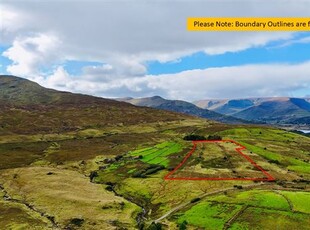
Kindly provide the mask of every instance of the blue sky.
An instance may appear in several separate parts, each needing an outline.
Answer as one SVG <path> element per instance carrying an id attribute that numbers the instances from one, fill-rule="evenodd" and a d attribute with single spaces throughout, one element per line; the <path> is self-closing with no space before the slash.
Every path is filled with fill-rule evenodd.
<path id="1" fill-rule="evenodd" d="M 165 63 L 162 63 L 158 61 L 151 61 L 147 63 L 148 73 L 156 75 L 160 74 L 175 73 L 188 70 L 199 69 L 203 69 L 215 67 L 220 67 L 241 65 L 254 64 L 288 63 L 293 64 L 303 62 L 310 60 L 310 47 L 309 43 L 299 43 L 298 40 L 310 37 L 310 33 L 299 33 L 294 36 L 294 40 L 289 41 L 283 41 L 269 42 L 271 43 L 264 46 L 251 48 L 237 52 L 229 52 L 218 55 L 209 55 L 203 52 L 198 52 L 189 56 L 183 57 L 177 60 Z"/>
<path id="2" fill-rule="evenodd" d="M 303 43 L 299 41 L 306 38 L 310 38 L 310 33 L 296 33 L 291 41 L 279 41 L 271 42 L 263 46 L 255 47 L 236 52 L 227 52 L 223 54 L 213 55 L 207 54 L 202 51 L 167 62 L 153 61 L 146 61 L 145 64 L 147 68 L 147 74 L 154 75 L 179 73 L 180 72 L 188 70 L 201 69 L 205 69 L 215 67 L 225 67 L 252 64 L 266 64 L 277 63 L 294 64 L 309 61 L 310 59 L 310 47 L 309 43 Z M 89 66 L 100 66 L 105 64 L 97 61 L 69 60 L 63 61 L 63 66 L 68 73 L 72 75 L 79 75 L 83 73 L 83 68 Z M 1 54 L 0 59 L 1 64 L 0 69 L 2 74 L 8 74 L 6 67 L 12 64 L 12 60 L 8 59 Z M 10 47 L 8 46 L 0 46 L 0 52 L 2 53 Z"/>
<path id="3" fill-rule="evenodd" d="M 145 62 L 147 69 L 147 74 L 155 75 L 164 74 L 176 73 L 188 70 L 199 69 L 203 69 L 215 67 L 220 67 L 253 64 L 287 63 L 293 64 L 310 60 L 310 45 L 307 43 L 292 42 L 291 44 L 286 44 L 288 41 L 278 41 L 262 46 L 248 49 L 237 52 L 229 52 L 217 55 L 210 55 L 203 52 L 198 52 L 191 55 L 179 58 L 173 61 L 166 62 L 154 61 L 149 61 Z M 89 66 L 102 66 L 104 63 L 93 61 L 71 60 L 66 60 L 63 64 L 64 67 L 69 74 L 76 75 L 82 74 L 83 68 Z M 1 55 L 0 57 L 1 67 L 0 66 L 1 73 L 8 74 L 6 67 L 12 64 L 11 60 Z M 310 37 L 310 33 L 301 33 L 295 35 L 295 39 L 292 41 L 298 41 L 301 39 Z M 2 53 L 10 47 L 0 47 L 0 52 Z"/>

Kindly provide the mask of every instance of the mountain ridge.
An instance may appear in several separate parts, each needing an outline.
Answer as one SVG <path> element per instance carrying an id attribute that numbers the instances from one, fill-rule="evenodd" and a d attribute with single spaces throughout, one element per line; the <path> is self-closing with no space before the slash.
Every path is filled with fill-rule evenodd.
<path id="1" fill-rule="evenodd" d="M 80 130 L 90 128 L 100 128 L 109 126 L 128 125 L 165 121 L 177 121 L 187 119 L 198 119 L 194 117 L 169 111 L 165 111 L 151 108 L 140 107 L 124 102 L 81 94 L 76 94 L 68 92 L 64 92 L 51 89 L 47 89 L 34 82 L 14 76 L 6 75 L 0 75 L 0 135 L 15 133 L 18 134 L 44 133 L 57 133 L 67 131 Z"/>
<path id="2" fill-rule="evenodd" d="M 283 97 L 266 97 L 264 98 L 250 98 L 238 99 L 208 100 L 204 100 L 196 101 L 193 103 L 202 108 L 206 108 L 219 113 L 228 115 L 243 119 L 260 121 L 269 123 L 274 124 L 289 124 L 291 123 L 296 124 L 298 120 L 302 121 L 302 120 L 306 121 L 309 119 L 301 119 L 310 116 L 310 98 Z M 304 123 L 309 125 L 309 122 Z"/>
<path id="3" fill-rule="evenodd" d="M 202 109 L 192 103 L 180 100 L 168 100 L 163 98 L 159 96 L 155 96 L 151 97 L 139 98 L 125 100 L 121 98 L 115 100 L 122 100 L 129 103 L 133 104 L 133 105 L 150 107 L 160 109 L 182 113 L 196 116 L 213 120 L 220 122 L 232 124 L 245 124 L 250 122 L 245 120 L 236 118 L 229 116 L 220 114 L 216 112 L 205 109 Z"/>

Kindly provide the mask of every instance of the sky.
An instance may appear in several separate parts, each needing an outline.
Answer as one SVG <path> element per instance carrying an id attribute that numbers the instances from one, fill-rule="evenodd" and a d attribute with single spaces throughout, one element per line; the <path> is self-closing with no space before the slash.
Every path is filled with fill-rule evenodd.
<path id="1" fill-rule="evenodd" d="M 177 99 L 191 101 L 205 99 L 211 99 L 285 96 L 296 97 L 310 97 L 310 32 L 194 32 L 186 30 L 186 18 L 191 17 L 310 17 L 310 0 L 208 0 L 204 1 L 190 0 L 126 0 L 49 0 L 45 1 L 23 0 L 1 0 L 0 7 L 0 74 L 9 74 L 29 79 L 49 88 L 110 98 L 121 97 L 147 97 L 157 95 L 170 99 Z"/>

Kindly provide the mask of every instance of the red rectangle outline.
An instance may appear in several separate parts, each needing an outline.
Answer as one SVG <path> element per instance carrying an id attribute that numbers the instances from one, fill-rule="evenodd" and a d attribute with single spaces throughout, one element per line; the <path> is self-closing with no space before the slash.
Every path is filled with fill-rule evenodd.
<path id="1" fill-rule="evenodd" d="M 246 147 L 233 140 L 208 140 L 192 141 L 193 145 L 193 147 L 189 153 L 185 156 L 181 163 L 164 177 L 165 180 L 211 180 L 215 181 L 220 180 L 230 180 L 251 181 L 274 181 L 275 179 L 261 167 L 254 162 L 249 156 L 246 155 L 241 151 L 246 149 Z M 196 149 L 196 143 L 204 143 L 207 142 L 228 142 L 236 144 L 238 147 L 234 149 L 241 155 L 255 167 L 261 171 L 268 178 L 210 178 L 188 177 L 174 177 L 176 178 L 170 177 L 170 176 L 176 172 L 181 166 L 185 164 L 189 157 L 193 154 Z"/>

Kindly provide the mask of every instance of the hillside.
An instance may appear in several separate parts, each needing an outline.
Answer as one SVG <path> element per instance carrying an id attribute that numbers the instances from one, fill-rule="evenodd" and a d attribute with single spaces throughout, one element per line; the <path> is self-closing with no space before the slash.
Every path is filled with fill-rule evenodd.
<path id="1" fill-rule="evenodd" d="M 116 100 L 124 101 L 130 103 L 134 105 L 141 106 L 150 107 L 164 110 L 177 112 L 180 113 L 192 115 L 199 117 L 205 118 L 216 121 L 231 124 L 243 124 L 250 123 L 245 120 L 236 118 L 229 116 L 220 114 L 216 112 L 206 109 L 202 109 L 189 102 L 178 100 L 168 100 L 158 96 L 153 96 L 155 97 L 139 98 L 135 99 L 131 98 L 121 98 Z"/>
<path id="2" fill-rule="evenodd" d="M 310 125 L 307 118 L 310 114 L 310 106 L 309 99 L 298 98 L 278 97 L 273 98 L 256 98 L 244 99 L 222 100 L 204 100 L 193 102 L 199 107 L 208 109 L 219 113 L 228 115 L 242 119 L 265 122 L 273 124 L 303 124 Z"/>
<path id="3" fill-rule="evenodd" d="M 168 111 L 136 106 L 126 103 L 89 96 L 46 89 L 32 82 L 11 76 L 0 76 L 1 100 L 0 123 L 0 229 L 92 229 L 96 230 L 109 229 L 169 230 L 180 229 L 248 229 L 252 226 L 262 229 L 292 229 L 297 225 L 301 229 L 308 229 L 310 193 L 310 167 L 309 162 L 310 138 L 301 134 L 265 126 L 240 124 L 236 125 L 226 124 Z M 151 105 L 158 107 L 166 103 L 183 111 L 196 108 L 181 101 L 168 101 L 159 97 L 154 97 Z M 192 142 L 189 138 L 195 137 L 212 140 Z M 146 105 L 149 100 L 140 100 L 141 104 Z"/>
<path id="4" fill-rule="evenodd" d="M 17 134 L 42 133 L 51 133 L 76 130 L 87 128 L 96 128 L 119 125 L 129 125 L 143 123 L 149 123 L 163 121 L 174 121 L 189 118 L 187 116 L 180 114 L 148 108 L 142 108 L 123 102 L 85 95 L 47 89 L 31 81 L 13 76 L 8 76 L 0 75 L 0 134 L 16 133 Z"/>

